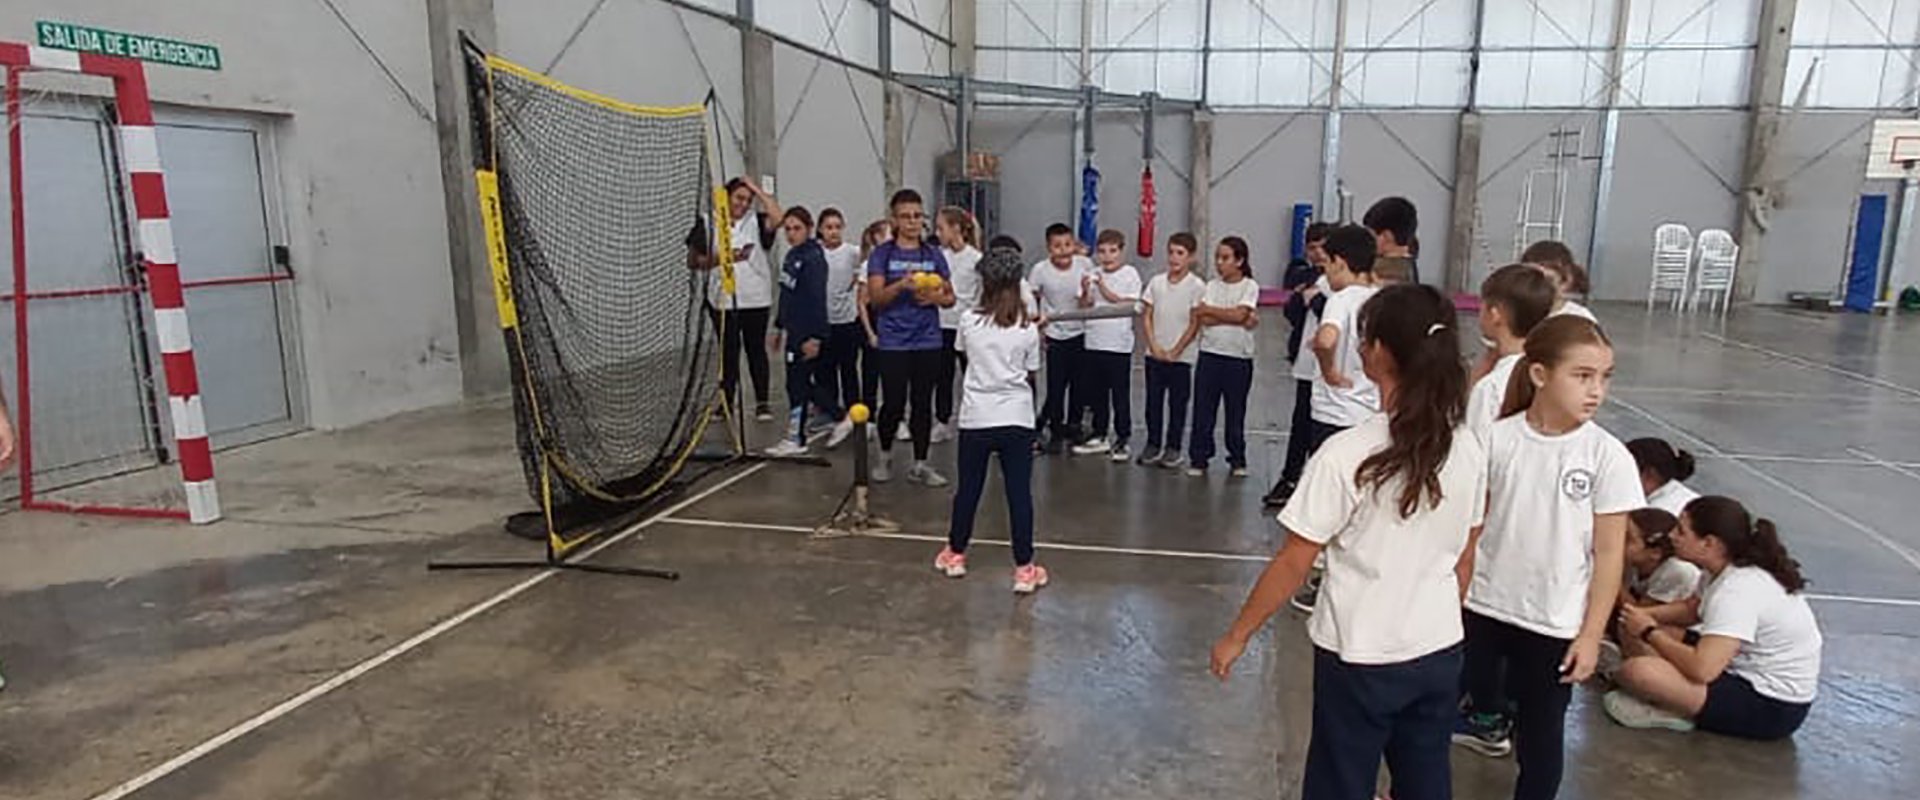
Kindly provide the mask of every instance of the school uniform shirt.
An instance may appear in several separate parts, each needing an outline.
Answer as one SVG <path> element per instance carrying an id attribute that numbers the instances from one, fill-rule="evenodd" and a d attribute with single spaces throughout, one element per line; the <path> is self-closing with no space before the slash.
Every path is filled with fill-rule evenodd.
<path id="1" fill-rule="evenodd" d="M 1701 495 L 1678 480 L 1670 480 L 1647 495 L 1648 506 L 1666 511 L 1678 517 L 1688 503 Z"/>
<path id="2" fill-rule="evenodd" d="M 1588 422 L 1568 433 L 1552 436 L 1537 432 L 1520 412 L 1494 422 L 1484 443 L 1488 466 L 1489 501 L 1465 607 L 1478 614 L 1553 638 L 1572 639 L 1578 634 L 1585 617 L 1588 590 L 1593 573 L 1594 515 L 1622 513 L 1646 506 L 1635 463 L 1624 445 L 1596 423 Z"/>
<path id="3" fill-rule="evenodd" d="M 1309 301 L 1301 330 L 1309 333 L 1303 333 L 1302 353 L 1293 362 L 1291 373 L 1296 380 L 1316 381 L 1321 377 L 1318 360 L 1310 349 L 1308 337 L 1318 330 L 1326 298 L 1332 291 L 1329 279 L 1323 273 L 1313 284 L 1318 291 L 1319 309 L 1315 308 L 1315 303 Z"/>
<path id="4" fill-rule="evenodd" d="M 956 346 L 967 358 L 957 422 L 960 429 L 978 429 L 1013 426 L 1032 429 L 1036 419 L 1032 385 L 1028 381 L 1030 374 L 1042 368 L 1041 340 L 1038 326 L 1032 323 L 1008 327 L 996 325 L 990 315 L 970 311 L 963 314 L 956 332 Z"/>
<path id="5" fill-rule="evenodd" d="M 1660 603 L 1671 603 L 1678 602 L 1694 595 L 1701 585 L 1703 574 L 1699 567 L 1676 556 L 1670 556 L 1659 564 L 1636 588 L 1642 596 Z"/>
<path id="6" fill-rule="evenodd" d="M 764 215 L 756 212 L 734 221 L 731 233 L 731 244 L 735 249 L 748 248 L 746 257 L 733 263 L 735 290 L 733 302 L 730 306 L 722 291 L 720 269 L 711 270 L 709 300 L 717 308 L 735 308 L 742 310 L 769 308 L 773 303 L 773 279 L 770 256 L 778 232 L 766 230 L 762 222 Z"/>
<path id="7" fill-rule="evenodd" d="M 1222 325 L 1202 325 L 1198 338 L 1199 351 L 1234 358 L 1252 359 L 1256 351 L 1254 332 L 1241 325 Z M 1243 277 L 1240 281 L 1230 283 L 1223 280 L 1215 280 L 1207 283 L 1202 299 L 1204 305 L 1221 308 L 1243 307 L 1256 311 L 1260 289 L 1256 281 L 1250 277 Z"/>
<path id="8" fill-rule="evenodd" d="M 1599 324 L 1597 318 L 1590 309 L 1579 303 L 1571 300 L 1566 300 L 1561 307 L 1551 312 L 1548 317 L 1566 315 L 1577 316 Z"/>
<path id="9" fill-rule="evenodd" d="M 1723 636 L 1739 640 L 1742 645 L 1726 669 L 1745 679 L 1763 696 L 1789 703 L 1810 703 L 1816 696 L 1824 640 L 1804 595 L 1788 593 L 1773 576 L 1757 566 L 1729 566 L 1713 579 L 1701 598 L 1702 636 Z"/>
<path id="10" fill-rule="evenodd" d="M 917 304 L 910 291 L 902 290 L 888 306 L 875 308 L 878 349 L 886 351 L 940 350 L 944 343 L 940 330 L 938 307 Z M 869 256 L 867 270 L 869 276 L 881 277 L 885 283 L 891 284 L 915 272 L 932 272 L 948 278 L 949 271 L 939 247 L 925 242 L 913 248 L 903 248 L 892 239 L 877 246 Z"/>
<path id="11" fill-rule="evenodd" d="M 1499 357 L 1489 373 L 1473 386 L 1470 392 L 1466 415 L 1467 424 L 1474 434 L 1484 441 L 1488 430 L 1498 417 L 1512 373 L 1521 357 L 1518 353 Z"/>
<path id="12" fill-rule="evenodd" d="M 858 288 L 865 278 L 860 260 L 859 247 L 843 242 L 839 247 L 823 248 L 828 265 L 827 278 L 828 317 L 830 325 L 839 325 L 855 322 L 858 318 Z"/>
<path id="13" fill-rule="evenodd" d="M 1093 273 L 1095 282 L 1088 290 L 1094 294 L 1094 308 L 1112 307 L 1124 305 L 1133 309 L 1141 294 L 1142 282 L 1137 270 L 1132 265 L 1123 265 L 1113 270 L 1098 269 Z M 1135 342 L 1135 317 L 1127 316 L 1086 321 L 1086 350 L 1133 354 Z M 1101 284 L 1121 298 L 1121 302 L 1109 301 L 1099 290 Z"/>
<path id="14" fill-rule="evenodd" d="M 1384 664 L 1408 661 L 1453 646 L 1464 639 L 1455 569 L 1468 542 L 1470 529 L 1482 523 L 1486 499 L 1487 457 L 1479 441 L 1463 427 L 1457 430 L 1438 477 L 1443 496 L 1436 507 L 1423 500 L 1411 517 L 1401 518 L 1398 500 L 1405 478 L 1396 478 L 1376 490 L 1358 488 L 1353 478 L 1363 460 L 1391 445 L 1388 416 L 1379 413 L 1328 439 L 1307 464 L 1297 488 L 1278 519 L 1288 531 L 1326 547 L 1327 564 L 1319 596 L 1308 625 L 1313 644 L 1337 653 L 1345 663 Z"/>
<path id="15" fill-rule="evenodd" d="M 956 299 L 954 306 L 939 309 L 940 327 L 944 330 L 957 330 L 962 314 L 977 307 L 979 303 L 980 281 L 977 268 L 983 253 L 969 245 L 958 251 L 943 249 L 943 255 L 947 262 Z"/>
<path id="16" fill-rule="evenodd" d="M 1050 259 L 1043 259 L 1032 266 L 1028 277 L 1039 299 L 1039 309 L 1043 316 L 1051 317 L 1061 312 L 1078 309 L 1082 277 L 1097 269 L 1091 260 L 1082 256 L 1075 256 L 1065 270 L 1055 266 Z M 1056 340 L 1064 340 L 1083 335 L 1086 329 L 1084 320 L 1050 321 L 1045 329 L 1046 337 Z"/>
<path id="17" fill-rule="evenodd" d="M 1163 349 L 1171 349 L 1185 333 L 1191 322 L 1193 308 L 1203 301 L 1208 282 L 1189 271 L 1177 282 L 1171 281 L 1165 273 L 1154 276 L 1148 283 L 1143 296 L 1151 314 L 1154 327 L 1154 344 Z M 1197 338 L 1173 357 L 1176 363 L 1194 364 L 1198 360 Z"/>
<path id="18" fill-rule="evenodd" d="M 1334 326 L 1340 332 L 1333 357 L 1342 374 L 1352 383 L 1349 387 L 1333 387 L 1322 378 L 1315 381 L 1312 389 L 1311 416 L 1317 422 L 1347 428 L 1378 412 L 1380 402 L 1378 388 L 1365 374 L 1360 356 L 1359 313 L 1364 303 L 1378 291 L 1377 287 L 1355 284 L 1336 291 L 1329 297 L 1321 315 L 1320 326 Z"/>

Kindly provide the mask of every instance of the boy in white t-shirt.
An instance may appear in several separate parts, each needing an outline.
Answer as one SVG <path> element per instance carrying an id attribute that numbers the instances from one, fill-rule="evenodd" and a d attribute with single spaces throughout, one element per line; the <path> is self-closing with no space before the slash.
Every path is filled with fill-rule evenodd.
<path id="1" fill-rule="evenodd" d="M 1047 452 L 1054 454 L 1064 453 L 1070 442 L 1077 440 L 1079 421 L 1086 404 L 1082 378 L 1086 323 L 1079 320 L 1049 321 L 1053 315 L 1090 306 L 1092 299 L 1087 290 L 1094 266 L 1088 258 L 1075 254 L 1079 243 L 1070 227 L 1055 222 L 1046 229 L 1048 258 L 1033 265 L 1028 277 L 1036 297 L 1045 343 L 1046 396 L 1039 415 L 1039 422 L 1047 432 Z"/>
<path id="2" fill-rule="evenodd" d="M 1520 360 L 1526 337 L 1548 315 L 1557 294 L 1551 280 L 1538 270 L 1523 264 L 1510 264 L 1494 271 L 1483 282 L 1481 289 L 1482 310 L 1478 318 L 1483 339 L 1493 344 L 1489 351 L 1494 359 L 1489 372 L 1475 383 L 1470 391 L 1467 412 L 1467 426 L 1484 440 L 1487 430 L 1499 416 L 1515 364 Z"/>
<path id="3" fill-rule="evenodd" d="M 1192 324 L 1192 310 L 1204 300 L 1207 282 L 1191 272 L 1197 240 L 1190 232 L 1176 232 L 1167 239 L 1167 270 L 1149 281 L 1143 296 L 1144 308 L 1142 316 L 1148 350 L 1143 358 L 1146 384 L 1146 444 L 1135 463 L 1175 470 L 1182 464 L 1181 454 L 1192 381 L 1192 369 L 1198 353 L 1195 343 L 1199 329 Z"/>
<path id="4" fill-rule="evenodd" d="M 1128 441 L 1132 433 L 1130 397 L 1131 358 L 1134 348 L 1134 316 L 1087 320 L 1083 375 L 1092 417 L 1088 440 L 1074 447 L 1073 452 L 1078 455 L 1109 454 L 1112 461 L 1123 462 L 1129 457 Z M 1138 271 L 1124 261 L 1125 236 L 1116 230 L 1106 229 L 1097 236 L 1095 256 L 1099 269 L 1088 276 L 1087 292 L 1092 296 L 1094 308 L 1111 307 L 1135 308 L 1141 294 L 1142 284 Z M 1111 415 L 1113 439 L 1108 442 L 1109 411 Z"/>
<path id="5" fill-rule="evenodd" d="M 1362 226 L 1346 225 L 1329 232 L 1325 247 L 1328 255 L 1327 276 L 1332 288 L 1311 343 L 1319 371 L 1312 395 L 1309 455 L 1336 432 L 1354 426 L 1379 410 L 1378 390 L 1363 372 L 1359 351 L 1360 331 L 1356 330 L 1359 310 L 1377 290 L 1372 273 L 1376 253 L 1375 236 Z"/>

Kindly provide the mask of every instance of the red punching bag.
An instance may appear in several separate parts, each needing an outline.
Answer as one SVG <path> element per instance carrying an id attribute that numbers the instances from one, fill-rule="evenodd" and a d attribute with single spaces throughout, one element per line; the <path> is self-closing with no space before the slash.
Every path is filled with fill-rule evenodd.
<path id="1" fill-rule="evenodd" d="M 1141 203 L 1137 236 L 1137 254 L 1143 258 L 1152 256 L 1154 252 L 1156 213 L 1157 206 L 1154 184 L 1150 165 L 1143 167 L 1140 193 Z"/>

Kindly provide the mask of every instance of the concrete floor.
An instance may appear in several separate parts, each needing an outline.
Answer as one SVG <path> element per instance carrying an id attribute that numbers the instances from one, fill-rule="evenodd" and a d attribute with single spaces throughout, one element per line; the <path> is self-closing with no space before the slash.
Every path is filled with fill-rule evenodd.
<path id="1" fill-rule="evenodd" d="M 1037 474 L 1042 541 L 1093 549 L 1042 550 L 1057 582 L 1031 601 L 1010 596 L 997 547 L 977 550 L 975 576 L 952 583 L 925 569 L 947 520 L 946 495 L 887 486 L 876 503 L 905 526 L 902 539 L 810 540 L 802 533 L 830 512 L 845 486 L 846 467 L 755 466 L 707 479 L 698 498 L 594 557 L 597 563 L 669 565 L 686 575 L 679 583 L 581 574 L 427 574 L 427 559 L 522 554 L 533 547 L 499 533 L 499 517 L 527 505 L 511 449 L 511 416 L 498 404 L 417 414 L 337 434 L 299 436 L 224 454 L 219 463 L 231 520 L 206 528 L 19 513 L 0 515 L 0 656 L 11 684 L 0 697 L 0 797 L 91 798 L 120 785 L 142 798 L 864 798 L 1295 797 L 1308 729 L 1309 650 L 1296 615 L 1277 620 L 1226 686 L 1205 675 L 1206 653 L 1279 537 L 1256 501 L 1279 466 L 1291 393 L 1274 358 L 1285 323 L 1269 317 L 1252 416 L 1252 480 L 1194 479 L 1099 461 L 1047 460 Z M 1906 650 L 1920 633 L 1920 502 L 1920 322 L 1751 310 L 1720 323 L 1686 323 L 1623 305 L 1600 310 L 1619 348 L 1619 379 L 1603 420 L 1620 437 L 1663 434 L 1702 456 L 1696 488 L 1739 497 L 1780 523 L 1811 578 L 1828 644 L 1821 699 L 1794 742 L 1761 745 L 1702 735 L 1631 732 L 1610 724 L 1589 691 L 1576 695 L 1565 799 L 1906 797 L 1920 784 L 1920 670 Z M 1512 762 L 1455 754 L 1458 797 L 1506 798 Z M 996 494 L 988 496 L 981 537 L 1004 535 Z"/>

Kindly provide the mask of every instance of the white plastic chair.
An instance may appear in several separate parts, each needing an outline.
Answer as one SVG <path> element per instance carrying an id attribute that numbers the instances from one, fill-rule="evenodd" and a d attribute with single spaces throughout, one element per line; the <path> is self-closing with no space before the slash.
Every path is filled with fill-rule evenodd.
<path id="1" fill-rule="evenodd" d="M 1701 231 L 1697 243 L 1696 268 L 1688 301 L 1688 311 L 1697 309 L 1703 296 L 1708 297 L 1710 306 L 1723 316 L 1729 307 L 1738 255 L 1738 245 L 1727 231 L 1716 229 Z"/>
<path id="2" fill-rule="evenodd" d="M 1670 309 L 1678 312 L 1686 301 L 1692 264 L 1694 237 L 1687 225 L 1676 223 L 1666 223 L 1658 226 L 1654 234 L 1653 260 L 1646 308 L 1651 311 L 1662 292 L 1671 292 Z"/>

